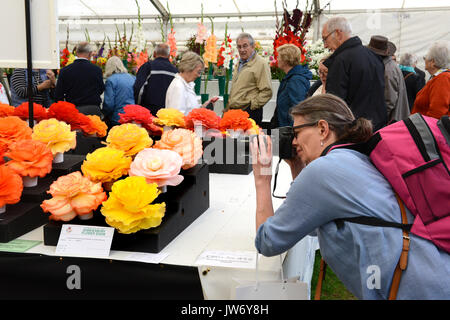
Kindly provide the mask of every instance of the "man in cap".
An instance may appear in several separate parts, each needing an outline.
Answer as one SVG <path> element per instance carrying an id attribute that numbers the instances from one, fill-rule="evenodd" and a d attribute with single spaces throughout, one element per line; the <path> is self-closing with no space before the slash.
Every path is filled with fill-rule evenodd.
<path id="1" fill-rule="evenodd" d="M 385 84 L 384 95 L 387 107 L 388 121 L 399 121 L 408 117 L 410 113 L 406 86 L 402 72 L 396 62 L 392 58 L 396 51 L 396 46 L 385 37 L 384 36 L 376 35 L 377 36 L 372 36 L 368 48 L 370 49 L 375 53 L 380 56 L 383 61 L 385 69 L 384 78 L 385 76 Z"/>

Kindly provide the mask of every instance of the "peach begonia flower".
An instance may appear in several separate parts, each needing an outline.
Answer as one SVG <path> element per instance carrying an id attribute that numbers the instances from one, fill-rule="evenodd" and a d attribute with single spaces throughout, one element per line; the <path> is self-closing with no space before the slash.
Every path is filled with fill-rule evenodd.
<path id="1" fill-rule="evenodd" d="M 117 149 L 125 151 L 125 156 L 132 156 L 136 154 L 142 150 L 149 147 L 153 144 L 153 140 L 150 137 L 146 129 L 142 128 L 135 124 L 128 123 L 117 126 L 114 126 L 109 132 L 106 140 L 108 147 Z"/>
<path id="2" fill-rule="evenodd" d="M 144 177 L 133 176 L 118 181 L 113 184 L 108 200 L 103 203 L 101 210 L 102 215 L 104 215 L 107 224 L 115 228 L 121 233 L 127 234 L 134 233 L 142 229 L 147 229 L 159 226 L 165 213 L 166 206 L 164 202 L 159 204 L 151 204 L 157 197 L 160 193 L 156 183 L 148 184 Z"/>
<path id="3" fill-rule="evenodd" d="M 107 196 L 100 183 L 95 183 L 91 181 L 86 177 L 82 176 L 81 171 L 76 171 L 64 176 L 61 176 L 56 180 L 52 184 L 47 192 L 54 196 L 50 199 L 44 200 L 41 206 L 44 212 L 51 212 L 50 220 L 70 221 L 78 215 L 84 215 L 96 210 L 101 203 L 106 200 Z"/>
<path id="4" fill-rule="evenodd" d="M 147 183 L 157 183 L 159 188 L 166 185 L 175 186 L 179 184 L 183 181 L 184 177 L 179 174 L 183 161 L 182 157 L 177 152 L 170 150 L 163 150 L 147 148 L 138 153 L 131 164 L 129 172 L 129 176 L 142 176 L 146 178 Z"/>
<path id="5" fill-rule="evenodd" d="M 21 120 L 18 116 L 9 116 L 8 117 L 0 118 L 0 141 L 3 142 L 9 146 L 9 144 L 15 141 L 22 140 L 31 139 L 32 130 L 25 121 Z"/>
<path id="6" fill-rule="evenodd" d="M 43 143 L 39 141 L 29 140 L 20 140 L 10 144 L 9 149 L 5 154 L 5 156 L 11 159 L 6 164 L 6 165 L 21 176 L 38 177 L 42 178 L 52 171 L 52 167 L 53 155 L 50 149 Z"/>
<path id="7" fill-rule="evenodd" d="M 33 127 L 32 139 L 37 141 L 41 141 L 49 147 L 54 155 L 57 153 L 63 153 L 70 150 L 76 148 L 76 132 L 71 130 L 71 126 L 62 121 L 53 118 L 51 119 L 43 120 L 41 121 Z"/>
<path id="8" fill-rule="evenodd" d="M 185 128 L 185 117 L 183 113 L 179 110 L 174 108 L 163 108 L 159 110 L 158 111 L 156 115 L 157 118 L 153 119 L 153 122 L 158 125 L 163 126 L 172 126 Z"/>
<path id="9" fill-rule="evenodd" d="M 183 158 L 183 162 L 182 169 L 187 169 L 191 168 L 197 164 L 203 153 L 202 140 L 193 132 L 187 129 L 175 129 L 164 132 L 159 141 L 155 144 L 154 148 L 172 150 L 176 152 Z"/>
<path id="10" fill-rule="evenodd" d="M 11 106 L 7 104 L 4 104 L 0 103 L 0 117 L 4 117 L 11 116 L 14 114 L 15 108 L 14 106 Z"/>
<path id="11" fill-rule="evenodd" d="M 0 165 L 0 208 L 7 204 L 14 204 L 19 202 L 22 194 L 23 188 L 23 182 L 21 177 L 11 169 L 4 165 Z"/>
<path id="12" fill-rule="evenodd" d="M 131 157 L 126 157 L 123 150 L 106 147 L 96 149 L 96 150 L 88 154 L 81 167 L 81 172 L 93 182 L 102 182 L 100 183 L 114 181 L 127 174 L 132 161 Z"/>

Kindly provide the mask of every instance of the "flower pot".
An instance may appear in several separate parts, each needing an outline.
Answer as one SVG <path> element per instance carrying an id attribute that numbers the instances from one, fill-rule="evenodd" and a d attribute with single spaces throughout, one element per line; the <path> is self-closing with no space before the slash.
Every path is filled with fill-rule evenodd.
<path id="1" fill-rule="evenodd" d="M 201 85 L 201 77 L 199 77 L 194 81 L 195 85 L 194 89 L 196 94 L 199 95 L 200 95 Z"/>
<path id="2" fill-rule="evenodd" d="M 167 191 L 167 186 L 165 186 L 167 185 L 163 186 L 157 188 L 159 189 L 161 193 L 166 193 Z"/>
<path id="3" fill-rule="evenodd" d="M 0 214 L 7 212 L 6 211 L 6 205 L 5 205 L 1 207 L 0 208 Z"/>
<path id="4" fill-rule="evenodd" d="M 78 218 L 81 220 L 88 220 L 93 218 L 93 211 L 91 211 L 91 212 L 84 215 L 78 215 Z"/>
<path id="5" fill-rule="evenodd" d="M 38 179 L 37 175 L 36 177 L 23 176 L 22 178 L 23 182 L 23 186 L 26 187 L 35 187 L 38 183 Z"/>
<path id="6" fill-rule="evenodd" d="M 57 153 L 54 155 L 53 162 L 54 163 L 60 163 L 64 162 L 64 153 Z"/>
<path id="7" fill-rule="evenodd" d="M 208 80 L 213 80 L 214 76 L 213 78 L 213 68 L 211 67 L 209 68 L 208 69 Z"/>
<path id="8" fill-rule="evenodd" d="M 219 94 L 220 96 L 224 96 L 225 92 L 225 76 L 217 76 L 219 89 Z"/>
<path id="9" fill-rule="evenodd" d="M 201 94 L 201 103 L 203 104 L 207 101 L 209 100 L 209 94 Z"/>

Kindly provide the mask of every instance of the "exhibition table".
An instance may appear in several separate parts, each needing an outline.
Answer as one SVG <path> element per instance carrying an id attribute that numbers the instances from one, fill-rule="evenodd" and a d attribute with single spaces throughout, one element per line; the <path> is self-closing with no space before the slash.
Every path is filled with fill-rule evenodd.
<path id="1" fill-rule="evenodd" d="M 190 299 L 234 299 L 236 286 L 257 280 L 255 269 L 237 265 L 221 266 L 196 263 L 202 253 L 212 251 L 236 253 L 243 252 L 257 257 L 254 244 L 255 234 L 255 195 L 253 174 L 244 175 L 216 174 L 210 173 L 210 207 L 161 251 L 157 254 L 161 260 L 156 263 L 148 259 L 153 255 L 143 253 L 139 256 L 131 252 L 111 250 L 108 258 L 62 257 L 55 253 L 56 246 L 43 245 L 43 227 L 38 228 L 20 237 L 19 240 L 32 240 L 41 242 L 24 253 L 0 253 L 0 282 L 3 288 L 0 293 L 0 298 L 62 298 L 96 298 Z M 317 246 L 315 238 L 307 237 L 294 247 L 295 255 L 288 252 L 285 262 L 285 273 L 290 277 L 296 277 L 309 284 L 314 261 L 314 252 Z M 259 271 L 257 277 L 260 281 L 280 279 L 280 257 L 264 257 L 259 255 L 258 265 Z M 292 180 L 287 165 L 282 162 L 277 189 L 278 195 L 286 192 Z M 278 207 L 282 200 L 274 199 L 274 208 Z M 78 283 L 71 277 L 75 276 L 77 270 L 80 278 Z"/>

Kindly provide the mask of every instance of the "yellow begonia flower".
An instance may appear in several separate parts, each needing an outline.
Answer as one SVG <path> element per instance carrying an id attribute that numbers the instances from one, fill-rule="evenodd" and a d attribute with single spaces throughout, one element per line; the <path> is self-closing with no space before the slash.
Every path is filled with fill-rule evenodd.
<path id="1" fill-rule="evenodd" d="M 117 126 L 114 126 L 109 132 L 106 140 L 108 147 L 123 150 L 126 156 L 131 156 L 136 154 L 142 150 L 149 147 L 153 144 L 153 140 L 150 137 L 146 129 L 140 127 L 135 124 L 128 123 Z"/>
<path id="2" fill-rule="evenodd" d="M 156 117 L 158 117 L 153 120 L 153 122 L 161 126 L 168 126 L 185 127 L 185 119 L 184 115 L 180 110 L 172 108 L 163 108 L 157 111 Z"/>
<path id="3" fill-rule="evenodd" d="M 41 121 L 33 127 L 32 139 L 38 141 L 45 143 L 51 150 L 53 155 L 57 153 L 63 153 L 70 150 L 76 148 L 76 132 L 71 130 L 70 125 L 53 118 L 51 119 Z"/>
<path id="4" fill-rule="evenodd" d="M 100 212 L 105 216 L 107 224 L 115 228 L 121 233 L 127 234 L 134 233 L 142 229 L 146 229 L 159 226 L 164 216 L 166 206 L 165 203 L 155 204 L 151 204 L 157 197 L 160 193 L 156 183 L 147 184 L 145 177 L 134 176 L 115 182 L 112 187 L 112 190 L 107 201 L 104 202 Z"/>
<path id="5" fill-rule="evenodd" d="M 105 182 L 114 181 L 120 178 L 121 176 L 126 175 L 130 167 L 132 161 L 132 157 L 126 157 L 123 150 L 106 147 L 96 149 L 94 152 L 88 154 L 81 167 L 81 172 L 93 182 Z"/>
<path id="6" fill-rule="evenodd" d="M 257 135 L 261 132 L 260 128 L 253 119 L 249 118 L 249 120 L 252 124 L 251 130 L 250 128 L 247 132 L 247 134 L 252 135 Z"/>

